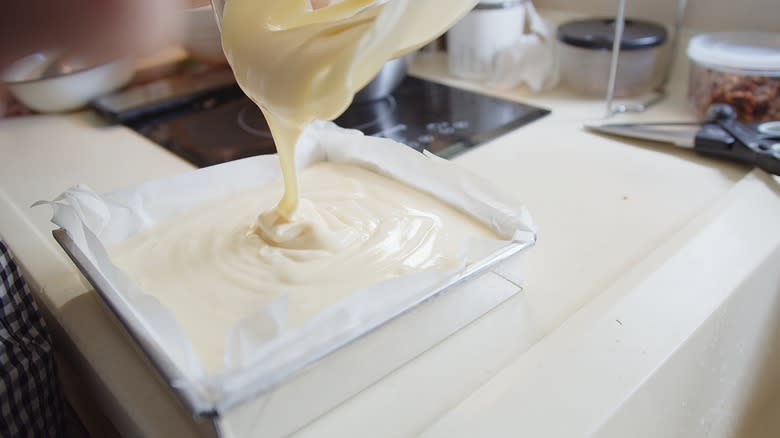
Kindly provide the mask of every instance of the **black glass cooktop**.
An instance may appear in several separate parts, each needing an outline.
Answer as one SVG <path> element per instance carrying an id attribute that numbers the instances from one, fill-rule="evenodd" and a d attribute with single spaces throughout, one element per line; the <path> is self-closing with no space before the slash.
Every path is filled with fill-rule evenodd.
<path id="1" fill-rule="evenodd" d="M 471 92 L 411 77 L 407 77 L 392 95 L 380 100 L 353 104 L 335 123 L 343 127 L 362 130 L 365 134 L 391 138 L 418 150 L 426 149 L 442 157 L 449 158 L 549 114 L 549 110 Z M 196 165 L 202 167 L 254 155 L 274 153 L 275 149 L 268 127 L 259 109 L 236 89 L 204 98 L 186 107 L 127 123 L 130 127 Z"/>

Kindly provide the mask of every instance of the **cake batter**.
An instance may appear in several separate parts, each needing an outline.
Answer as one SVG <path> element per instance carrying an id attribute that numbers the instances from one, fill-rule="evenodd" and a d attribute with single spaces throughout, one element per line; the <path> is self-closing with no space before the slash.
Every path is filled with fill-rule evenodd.
<path id="1" fill-rule="evenodd" d="M 268 224 L 288 222 L 298 203 L 298 190 L 295 172 L 294 145 L 304 127 L 314 119 L 333 120 L 346 110 L 355 94 L 373 78 L 387 60 L 403 55 L 423 45 L 445 31 L 475 4 L 477 0 L 323 0 L 312 2 L 305 0 L 227 0 L 223 11 L 222 28 L 223 47 L 238 82 L 244 91 L 262 110 L 273 135 L 285 181 L 285 191 L 276 208 L 264 213 L 260 220 Z"/>
<path id="2" fill-rule="evenodd" d="M 469 10 L 476 0 L 335 0 L 311 3 L 306 0 L 227 0 L 221 24 L 223 46 L 240 86 L 265 114 L 276 144 L 285 184 L 265 187 L 204 206 L 135 236 L 109 249 L 115 264 L 174 312 L 210 372 L 222 368 L 225 340 L 237 322 L 263 309 L 278 297 L 288 297 L 289 326 L 298 326 L 325 308 L 358 289 L 407 273 L 458 267 L 459 253 L 467 237 L 497 237 L 490 230 L 440 201 L 403 184 L 359 167 L 324 162 L 301 172 L 302 195 L 300 199 L 293 148 L 304 127 L 314 119 L 335 119 L 350 103 L 355 92 L 369 82 L 387 60 L 417 48 L 438 35 Z"/>
<path id="3" fill-rule="evenodd" d="M 202 206 L 133 236 L 108 249 L 113 262 L 138 283 L 145 292 L 155 297 L 171 309 L 209 371 L 219 370 L 223 364 L 225 339 L 238 321 L 259 311 L 281 296 L 288 296 L 289 326 L 295 327 L 354 291 L 384 280 L 408 273 L 459 267 L 459 251 L 469 237 L 497 238 L 491 230 L 439 200 L 404 184 L 365 169 L 350 165 L 322 162 L 300 172 L 303 196 L 299 206 L 288 224 L 269 226 L 259 221 L 250 229 L 257 212 L 271 209 L 283 190 L 281 181 Z"/>

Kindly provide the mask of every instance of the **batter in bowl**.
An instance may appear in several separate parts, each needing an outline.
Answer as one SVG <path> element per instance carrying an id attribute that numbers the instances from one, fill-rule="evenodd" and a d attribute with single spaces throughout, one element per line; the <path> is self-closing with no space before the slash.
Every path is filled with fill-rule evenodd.
<path id="1" fill-rule="evenodd" d="M 387 60 L 403 55 L 423 45 L 445 31 L 475 4 L 477 0 L 323 0 L 312 2 L 305 0 L 227 0 L 222 11 L 222 40 L 226 56 L 242 89 L 261 109 L 272 131 L 285 181 L 285 192 L 275 208 L 264 213 L 260 220 L 267 224 L 279 224 L 289 221 L 298 204 L 298 186 L 295 173 L 294 146 L 304 127 L 313 120 L 333 120 L 346 110 L 354 95 L 373 78 Z"/>

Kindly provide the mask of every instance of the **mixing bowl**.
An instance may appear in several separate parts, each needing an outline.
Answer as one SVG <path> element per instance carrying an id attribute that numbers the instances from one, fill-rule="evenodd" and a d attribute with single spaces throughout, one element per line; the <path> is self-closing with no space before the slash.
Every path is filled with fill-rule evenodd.
<path id="1" fill-rule="evenodd" d="M 108 93 L 128 83 L 134 74 L 134 62 L 130 59 L 123 59 L 106 62 L 99 62 L 87 56 L 64 55 L 56 52 L 40 52 L 25 57 L 11 64 L 2 74 L 3 81 L 13 95 L 30 109 L 41 112 L 60 112 L 78 109 L 97 97 Z"/>

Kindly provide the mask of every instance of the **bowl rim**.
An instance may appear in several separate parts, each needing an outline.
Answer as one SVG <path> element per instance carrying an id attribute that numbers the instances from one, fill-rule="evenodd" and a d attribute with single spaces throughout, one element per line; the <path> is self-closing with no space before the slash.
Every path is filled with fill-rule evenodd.
<path id="1" fill-rule="evenodd" d="M 19 64 L 31 58 L 39 56 L 45 56 L 49 58 L 60 55 L 57 51 L 49 50 L 51 51 L 43 51 L 35 52 L 17 59 L 0 72 L 0 78 L 5 85 L 19 85 L 56 80 L 73 76 L 90 71 L 131 61 L 131 57 L 125 57 L 117 58 L 73 71 L 43 78 L 25 79 L 19 80 L 8 79 L 7 75 Z"/>

